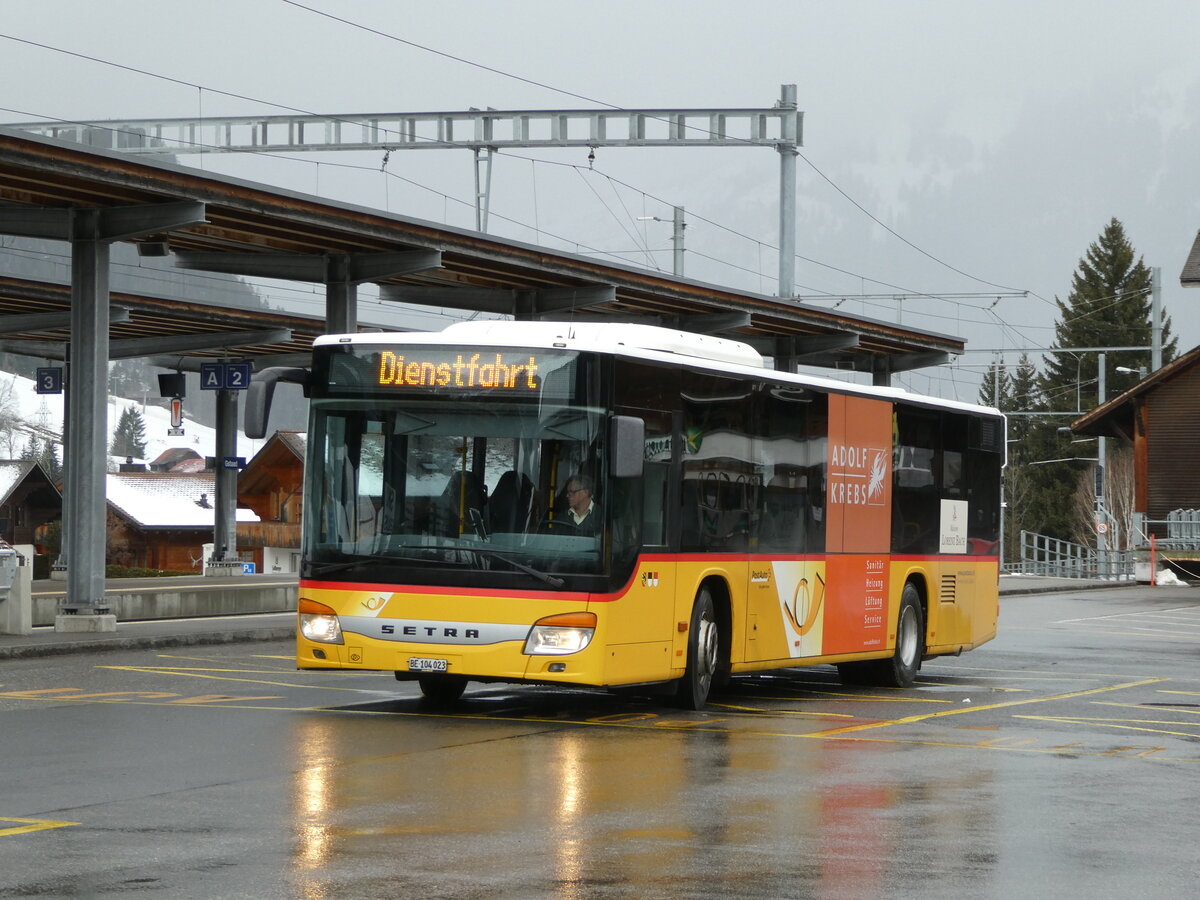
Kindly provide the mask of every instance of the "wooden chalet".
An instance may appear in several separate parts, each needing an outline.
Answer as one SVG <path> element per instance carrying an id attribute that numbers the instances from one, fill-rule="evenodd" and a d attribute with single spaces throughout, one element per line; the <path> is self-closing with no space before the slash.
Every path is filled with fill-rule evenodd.
<path id="1" fill-rule="evenodd" d="M 62 495 L 39 462 L 32 460 L 2 460 L 0 464 L 0 537 L 10 545 L 34 545 L 39 553 L 46 552 L 39 539 L 44 533 L 43 526 L 62 517 Z"/>
<path id="2" fill-rule="evenodd" d="M 299 571 L 300 531 L 306 433 L 297 431 L 277 431 L 248 463 L 238 476 L 238 503 L 256 513 L 259 521 L 238 526 L 239 551 L 252 556 L 260 573 L 295 573 Z"/>
<path id="3" fill-rule="evenodd" d="M 1200 478 L 1196 478 L 1196 453 L 1200 443 L 1200 345 L 1149 375 L 1132 388 L 1071 423 L 1077 433 L 1113 437 L 1132 448 L 1135 484 L 1134 510 L 1145 539 L 1134 540 L 1138 546 L 1146 546 L 1152 533 L 1163 550 L 1182 560 L 1200 561 Z M 1194 571 L 1196 566 L 1179 566 Z"/>
<path id="4" fill-rule="evenodd" d="M 215 474 L 211 472 L 191 473 L 135 471 L 108 474 L 106 484 L 108 519 L 106 557 L 109 564 L 178 572 L 201 571 L 204 545 L 212 543 L 214 527 Z M 251 510 L 238 508 L 236 515 L 240 543 L 242 529 L 258 519 Z"/>

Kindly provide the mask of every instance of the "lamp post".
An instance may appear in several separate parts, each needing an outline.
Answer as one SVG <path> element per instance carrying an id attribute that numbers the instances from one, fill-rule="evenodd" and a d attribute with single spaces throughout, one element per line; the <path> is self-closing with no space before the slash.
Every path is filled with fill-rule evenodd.
<path id="1" fill-rule="evenodd" d="M 672 241 L 673 249 L 673 273 L 677 276 L 684 276 L 684 230 L 686 226 L 684 222 L 684 208 L 676 205 L 673 209 L 673 217 L 671 221 L 673 225 Z M 669 220 L 654 216 L 639 216 L 638 221 L 650 221 L 665 222 Z"/>
<path id="2" fill-rule="evenodd" d="M 1148 373 L 1147 367 L 1143 366 L 1135 368 L 1124 366 L 1118 366 L 1114 368 L 1116 372 L 1124 374 L 1137 374 L 1140 379 L 1145 379 Z"/>
<path id="3" fill-rule="evenodd" d="M 1098 559 L 1101 571 L 1106 577 L 1109 573 L 1108 558 L 1108 536 L 1109 518 L 1105 502 L 1106 452 L 1106 438 L 1102 435 L 1098 435 L 1098 462 L 1095 486 L 1095 503 Z M 1106 353 L 1102 351 L 1098 355 L 1098 406 L 1103 406 L 1106 401 Z"/>

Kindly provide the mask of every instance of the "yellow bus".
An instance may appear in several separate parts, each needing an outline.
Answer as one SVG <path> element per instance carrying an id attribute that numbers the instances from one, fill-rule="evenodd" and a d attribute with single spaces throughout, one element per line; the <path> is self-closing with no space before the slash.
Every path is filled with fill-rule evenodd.
<path id="1" fill-rule="evenodd" d="M 998 612 L 1000 481 L 1005 449 L 1005 418 L 994 409 L 775 370 L 744 343 L 649 326 L 621 324 L 493 321 L 455 324 L 438 333 L 332 335 L 317 339 L 307 383 L 310 404 L 296 657 L 300 669 L 391 670 L 435 701 L 454 701 L 470 681 L 576 685 L 670 693 L 683 708 L 702 708 L 712 688 L 743 672 L 833 664 L 846 682 L 910 686 L 923 659 L 970 650 L 995 636 Z"/>

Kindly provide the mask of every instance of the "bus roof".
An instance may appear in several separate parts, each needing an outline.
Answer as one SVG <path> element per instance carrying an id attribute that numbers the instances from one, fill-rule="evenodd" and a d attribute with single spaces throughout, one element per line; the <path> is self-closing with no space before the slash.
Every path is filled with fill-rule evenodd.
<path id="1" fill-rule="evenodd" d="M 458 344 L 503 347 L 540 347 L 630 356 L 641 359 L 665 362 L 687 363 L 714 371 L 764 376 L 765 365 L 762 355 L 749 345 L 739 341 L 656 326 L 613 322 L 569 322 L 498 320 L 457 321 L 439 332 L 374 332 L 320 336 L 313 341 L 314 348 L 349 344 L 364 345 Z M 835 391 L 992 415 L 1002 415 L 998 410 L 985 406 L 912 393 L 900 388 L 863 385 L 807 374 L 776 371 L 770 375 L 790 382 Z"/>
<path id="2" fill-rule="evenodd" d="M 738 341 L 655 326 L 638 324 L 599 322 L 578 323 L 543 321 L 480 320 L 453 323 L 440 332 L 378 333 L 320 337 L 314 341 L 314 346 L 341 343 L 458 343 L 496 346 L 547 347 L 618 354 L 631 351 L 654 351 L 696 359 L 760 369 L 764 367 L 763 357 L 749 345 Z"/>

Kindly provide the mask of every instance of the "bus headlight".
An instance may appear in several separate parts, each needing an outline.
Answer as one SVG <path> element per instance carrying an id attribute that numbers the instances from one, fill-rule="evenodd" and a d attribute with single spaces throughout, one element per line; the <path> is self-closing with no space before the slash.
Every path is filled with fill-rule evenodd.
<path id="1" fill-rule="evenodd" d="M 331 607 L 301 597 L 298 604 L 300 633 L 307 639 L 316 642 L 338 644 L 343 643 L 342 633 L 338 616 Z"/>
<path id="2" fill-rule="evenodd" d="M 538 620 L 531 629 L 524 648 L 524 653 L 530 655 L 564 655 L 579 652 L 588 646 L 593 637 L 597 622 L 596 614 L 587 612 L 577 612 L 551 616 Z"/>

